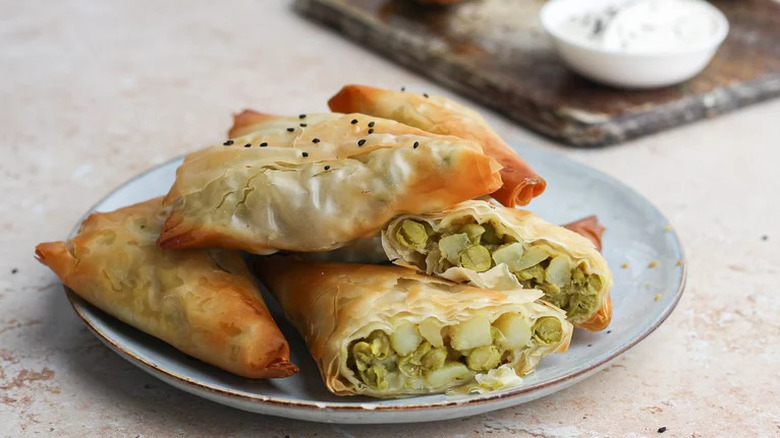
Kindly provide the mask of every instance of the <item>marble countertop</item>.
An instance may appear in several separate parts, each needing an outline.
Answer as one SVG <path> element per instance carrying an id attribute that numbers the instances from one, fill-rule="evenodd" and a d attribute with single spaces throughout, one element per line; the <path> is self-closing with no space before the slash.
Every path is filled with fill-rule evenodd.
<path id="1" fill-rule="evenodd" d="M 775 288 L 780 276 L 780 171 L 776 170 L 780 161 L 780 101 L 773 101 L 619 146 L 595 150 L 574 150 L 553 144 L 489 112 L 485 116 L 508 141 L 557 151 L 616 177 L 651 199 L 668 217 L 685 244 L 689 270 L 688 286 L 676 311 L 654 334 L 591 379 L 538 401 L 489 414 L 447 422 L 390 426 L 319 425 L 246 413 L 200 399 L 162 383 L 111 352 L 90 333 L 72 311 L 55 276 L 32 258 L 35 243 L 64 238 L 84 212 L 113 188 L 149 167 L 223 138 L 232 113 L 249 106 L 280 114 L 325 111 L 327 98 L 347 82 L 364 83 L 444 94 L 453 94 L 294 14 L 288 2 L 250 0 L 223 2 L 66 0 L 59 2 L 0 1 L 0 200 L 0 436 L 302 436 L 444 436 L 621 437 L 656 436 L 663 426 L 667 437 L 780 436 L 780 297 Z"/>

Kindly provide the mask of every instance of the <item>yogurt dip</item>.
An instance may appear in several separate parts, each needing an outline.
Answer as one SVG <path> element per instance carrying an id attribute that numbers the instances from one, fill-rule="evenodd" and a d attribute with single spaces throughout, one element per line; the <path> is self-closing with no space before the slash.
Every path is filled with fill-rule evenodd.
<path id="1" fill-rule="evenodd" d="M 709 5 L 700 0 L 618 0 L 591 11 L 576 13 L 559 24 L 558 32 L 568 39 L 577 41 L 589 47 L 612 51 L 635 53 L 668 53 L 687 50 L 708 43 L 718 31 L 719 22 Z"/>

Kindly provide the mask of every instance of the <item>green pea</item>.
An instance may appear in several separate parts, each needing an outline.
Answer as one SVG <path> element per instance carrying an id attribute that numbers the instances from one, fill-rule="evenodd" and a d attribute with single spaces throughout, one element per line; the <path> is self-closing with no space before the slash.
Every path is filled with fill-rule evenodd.
<path id="1" fill-rule="evenodd" d="M 403 245 L 412 249 L 421 250 L 425 248 L 428 237 L 424 224 L 408 219 L 403 221 L 399 230 L 397 231 L 396 236 L 397 240 Z"/>
<path id="2" fill-rule="evenodd" d="M 498 364 L 500 362 L 501 354 L 498 348 L 492 344 L 488 346 L 478 347 L 471 351 L 467 357 L 466 361 L 469 368 L 476 371 L 486 371 L 495 368 Z"/>
<path id="3" fill-rule="evenodd" d="M 464 268 L 471 269 L 477 272 L 484 272 L 491 268 L 491 255 L 486 247 L 479 245 L 474 245 L 459 253 L 459 265 Z"/>
<path id="4" fill-rule="evenodd" d="M 462 226 L 459 232 L 461 233 L 465 233 L 468 237 L 471 242 L 475 244 L 479 244 L 482 236 L 485 232 L 485 228 L 478 224 L 465 224 L 467 225 Z"/>
<path id="5" fill-rule="evenodd" d="M 533 328 L 534 337 L 541 342 L 548 344 L 559 342 L 562 338 L 563 334 L 563 329 L 560 321 L 554 317 L 542 317 L 537 320 L 534 325 Z"/>

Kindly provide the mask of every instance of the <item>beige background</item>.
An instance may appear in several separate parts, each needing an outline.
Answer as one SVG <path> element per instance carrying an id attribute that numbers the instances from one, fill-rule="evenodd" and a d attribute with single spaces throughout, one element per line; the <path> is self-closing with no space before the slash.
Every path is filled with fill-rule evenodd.
<path id="1" fill-rule="evenodd" d="M 61 436 L 223 436 L 267 435 L 272 436 L 459 436 L 618 437 L 657 436 L 658 427 L 667 426 L 666 437 L 780 436 L 780 295 L 777 290 L 780 255 L 780 100 L 616 147 L 582 152 L 557 146 L 486 111 L 486 116 L 509 141 L 555 150 L 615 176 L 647 196 L 668 216 L 685 243 L 689 262 L 689 285 L 677 310 L 659 330 L 604 371 L 584 383 L 530 404 L 462 420 L 409 426 L 365 427 L 309 424 L 246 413 L 208 402 L 163 384 L 116 356 L 91 335 L 70 309 L 55 276 L 32 259 L 35 243 L 64 238 L 84 211 L 113 188 L 142 171 L 165 160 L 222 139 L 232 112 L 251 106 L 278 113 L 324 112 L 326 99 L 346 82 L 360 82 L 451 95 L 445 90 L 294 14 L 286 1 L 249 0 L 225 2 L 153 1 L 111 2 L 67 0 L 30 2 L 5 0 L 0 3 L 0 369 L 0 436 L 32 436 L 40 433 Z"/>

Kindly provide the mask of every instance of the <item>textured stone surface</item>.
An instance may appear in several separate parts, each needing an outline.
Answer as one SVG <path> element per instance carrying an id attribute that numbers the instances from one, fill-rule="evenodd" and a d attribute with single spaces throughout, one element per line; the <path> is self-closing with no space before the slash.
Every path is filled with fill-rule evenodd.
<path id="1" fill-rule="evenodd" d="M 658 427 L 668 427 L 664 436 L 687 437 L 731 436 L 771 436 L 780 434 L 780 296 L 776 291 L 780 262 L 780 175 L 778 171 L 780 102 L 775 101 L 613 148 L 577 151 L 559 147 L 486 112 L 488 118 L 508 141 L 553 149 L 613 175 L 640 191 L 666 213 L 686 244 L 690 283 L 676 311 L 658 331 L 595 377 L 552 396 L 519 407 L 462 420 L 406 426 L 346 426 L 309 424 L 245 413 L 202 400 L 157 381 L 105 348 L 74 315 L 55 276 L 32 259 L 35 243 L 64 238 L 85 210 L 116 186 L 150 166 L 222 138 L 232 112 L 251 106 L 279 113 L 326 111 L 326 99 L 347 81 L 445 94 L 450 93 L 294 14 L 289 3 L 251 0 L 229 2 L 142 1 L 118 3 L 67 0 L 59 2 L 0 2 L 0 325 L 0 436 L 202 436 L 394 436 L 414 434 L 429 437 L 461 436 L 612 437 L 656 436 Z"/>

